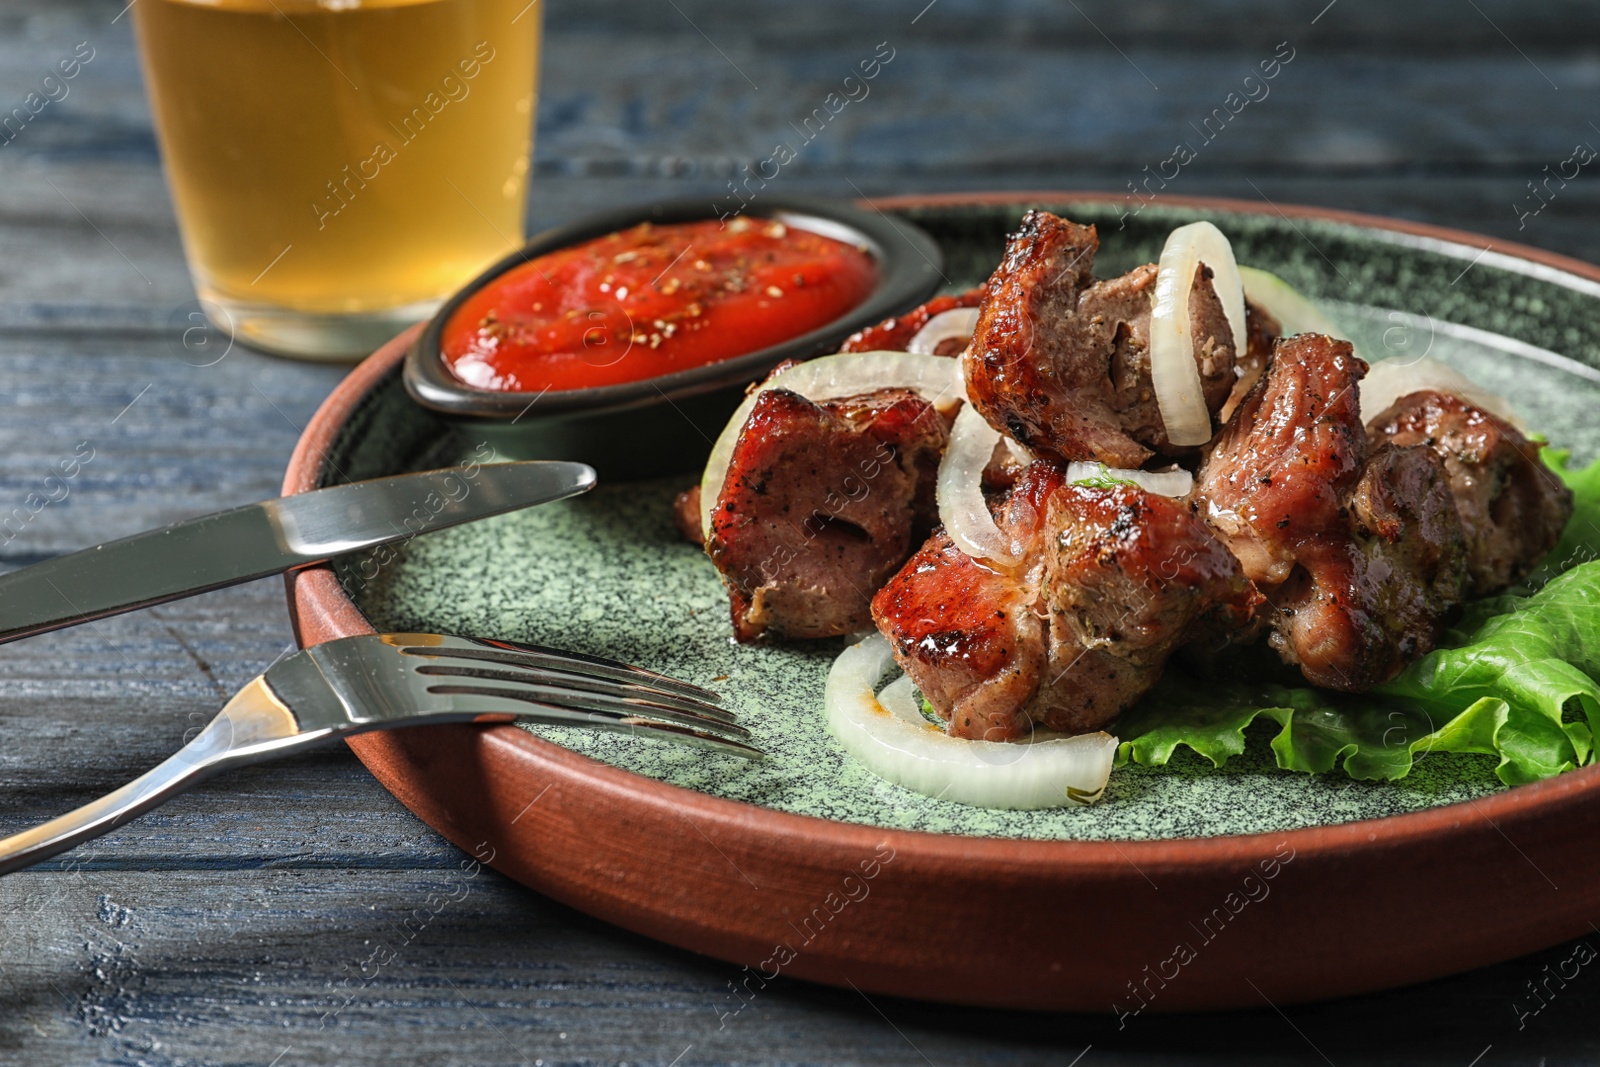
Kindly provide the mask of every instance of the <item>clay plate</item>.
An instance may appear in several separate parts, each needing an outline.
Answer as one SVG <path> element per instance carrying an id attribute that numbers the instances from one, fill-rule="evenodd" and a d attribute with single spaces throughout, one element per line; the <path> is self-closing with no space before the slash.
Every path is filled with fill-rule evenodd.
<path id="1" fill-rule="evenodd" d="M 1600 854 L 1582 845 L 1600 835 L 1600 768 L 1506 791 L 1479 757 L 1425 759 L 1404 783 L 1373 785 L 1275 771 L 1258 744 L 1220 772 L 1191 757 L 1162 772 L 1123 769 L 1101 806 L 1050 813 L 988 813 L 922 798 L 874 781 L 840 753 L 820 727 L 820 673 L 839 646 L 746 650 L 729 647 L 713 574 L 691 546 L 673 541 L 663 508 L 674 484 L 638 483 L 614 494 L 418 537 L 390 560 L 312 568 L 289 578 L 290 610 L 302 645 L 383 628 L 432 628 L 549 642 L 626 658 L 721 688 L 774 757 L 758 770 L 634 739 L 532 732 L 513 726 L 421 728 L 356 738 L 350 745 L 383 785 L 445 837 L 537 891 L 632 930 L 752 969 L 738 978 L 752 990 L 775 974 L 930 1000 L 1021 1008 L 1103 1011 L 1210 1009 L 1312 1000 L 1416 982 L 1518 956 L 1586 932 L 1600 898 Z M 1592 416 L 1600 391 L 1600 269 L 1564 258 L 1455 231 L 1330 211 L 1218 200 L 1163 200 L 1143 208 L 1114 195 L 1043 193 L 907 199 L 878 205 L 921 223 L 944 247 L 953 286 L 984 277 L 1025 204 L 1047 205 L 1102 229 L 1101 274 L 1150 260 L 1173 224 L 1208 216 L 1231 235 L 1240 261 L 1273 269 L 1326 305 L 1371 351 L 1396 357 L 1428 351 L 1455 360 L 1518 403 L 1529 420 L 1587 460 L 1600 451 Z M 473 448 L 407 399 L 397 374 L 414 329 L 379 349 L 332 394 L 308 427 L 287 470 L 284 492 L 454 460 Z"/>

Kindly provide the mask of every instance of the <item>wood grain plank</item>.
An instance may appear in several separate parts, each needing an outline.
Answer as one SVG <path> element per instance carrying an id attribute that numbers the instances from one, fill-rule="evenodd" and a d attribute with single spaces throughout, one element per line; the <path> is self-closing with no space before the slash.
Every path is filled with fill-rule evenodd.
<path id="1" fill-rule="evenodd" d="M 0 562 L 13 553 L 26 558 L 81 547 L 195 514 L 276 496 L 283 467 L 307 418 L 344 370 L 272 359 L 237 346 L 212 367 L 190 364 L 215 357 L 183 348 L 181 320 L 157 332 L 126 337 L 115 328 L 91 334 L 38 333 L 0 336 Z"/>
<path id="2" fill-rule="evenodd" d="M 618 4 L 553 13 L 539 120 L 538 177 L 531 195 L 536 222 L 568 217 L 584 206 L 613 202 L 620 178 L 640 196 L 723 195 L 784 141 L 800 151 L 771 188 L 832 194 L 1027 185 L 1126 188 L 1169 159 L 1180 140 L 1199 152 L 1170 189 L 1252 195 L 1249 182 L 1290 190 L 1291 198 L 1383 206 L 1390 196 L 1423 199 L 1449 222 L 1476 221 L 1497 232 L 1514 225 L 1529 188 L 1569 157 L 1576 141 L 1599 138 L 1585 102 L 1600 80 L 1600 67 L 1568 46 L 1587 25 L 1564 6 L 1484 6 L 1479 53 L 1416 47 L 1416 29 L 1429 24 L 1428 43 L 1472 20 L 1443 17 L 1443 7 L 1344 3 L 1316 27 L 1321 34 L 1336 15 L 1381 37 L 1411 19 L 1407 49 L 1388 51 L 1315 36 L 1295 39 L 1296 58 L 1271 84 L 1272 93 L 1208 135 L 1201 125 L 1261 58 L 1247 38 L 1217 50 L 1169 47 L 1196 19 L 1166 5 L 1123 18 L 1110 8 L 1014 3 L 991 18 L 968 0 L 942 0 L 915 26 L 893 5 L 838 5 L 801 16 L 774 10 L 757 19 L 717 1 L 648 11 Z M 69 93 L 0 149 L 1 328 L 70 318 L 77 306 L 141 308 L 145 322 L 183 308 L 190 296 L 125 19 L 111 25 L 106 4 L 76 3 L 20 23 L 21 34 L 0 44 L 0 102 L 29 92 L 48 58 L 92 37 L 98 50 Z M 1540 218 L 1553 246 L 1582 255 L 1600 211 L 1600 195 L 1580 176 Z M 896 56 L 861 101 L 849 104 L 807 143 L 797 131 L 858 60 L 891 37 Z M 1205 25 L 1264 24 L 1275 34 L 1309 20 L 1305 12 L 1238 3 L 1208 9 Z M 1553 41 L 1550 26 L 1567 27 L 1550 54 L 1507 43 L 1489 22 L 1516 38 Z M 721 59 L 695 26 L 733 31 Z M 1083 15 L 1128 47 L 1108 50 Z M 826 35 L 799 33 L 797 24 L 827 26 Z M 1000 32 L 971 32 L 980 17 Z"/>
<path id="3" fill-rule="evenodd" d="M 1600 1045 L 1582 1022 L 1600 1008 L 1600 986 L 1575 980 L 1519 1031 L 1513 1003 L 1526 996 L 1525 983 L 1572 956 L 1572 946 L 1424 987 L 1326 1005 L 1239 1013 L 1211 1021 L 1193 1017 L 1094 1017 L 1025 1015 L 911 1004 L 778 980 L 734 999 L 728 986 L 745 978 L 737 969 L 620 933 L 531 894 L 488 871 L 455 866 L 441 870 L 258 871 L 243 875 L 76 870 L 60 874 L 25 874 L 0 881 L 0 906 L 7 916 L 0 976 L 0 1048 L 26 1049 L 32 1063 L 386 1064 L 396 1062 L 507 1064 L 1051 1064 L 1063 1067 L 1092 1045 L 1082 1063 L 1378 1063 L 1461 1066 L 1493 1044 L 1497 1063 L 1574 1062 Z"/>
<path id="4" fill-rule="evenodd" d="M 1203 4 L 1158 0 L 1133 5 L 1111 0 L 1081 0 L 1071 5 L 1042 0 L 880 0 L 868 3 L 820 0 L 804 5 L 767 4 L 754 9 L 738 0 L 678 0 L 672 5 L 623 0 L 592 0 L 583 4 L 553 5 L 546 15 L 546 28 L 554 38 L 585 31 L 655 38 L 697 35 L 699 26 L 712 36 L 754 40 L 776 48 L 837 40 L 841 28 L 868 22 L 914 24 L 930 38 L 964 42 L 987 37 L 1019 47 L 1145 45 L 1180 51 L 1205 51 L 1240 43 L 1273 42 L 1284 26 L 1314 26 L 1319 39 L 1348 50 L 1437 54 L 1465 49 L 1495 53 L 1508 47 L 1507 37 L 1526 50 L 1571 53 L 1586 50 L 1582 32 L 1600 22 L 1594 6 L 1579 0 L 1551 0 L 1537 5 L 1510 0 L 1476 0 L 1476 9 L 1450 0 L 1415 0 L 1402 4 L 1370 0 L 1209 0 Z M 51 3 L 17 3 L 0 10 L 0 31 L 8 40 L 46 42 L 86 28 L 105 28 L 127 0 L 55 0 Z"/>
<path id="5" fill-rule="evenodd" d="M 1312 27 L 1313 5 L 1222 5 L 1240 13 L 1237 25 L 1204 5 L 1161 6 L 1015 4 L 1013 12 L 990 13 L 974 2 L 941 0 L 915 26 L 900 5 L 829 5 L 825 10 L 772 8 L 759 19 L 721 2 L 553 15 L 542 80 L 539 163 L 544 172 L 671 174 L 758 162 L 810 114 L 883 42 L 894 58 L 804 151 L 796 167 L 910 171 L 1080 165 L 1084 155 L 1121 166 L 1160 162 L 1257 69 L 1286 40 L 1294 57 L 1212 144 L 1197 145 L 1237 167 L 1346 170 L 1424 164 L 1436 170 L 1561 162 L 1576 140 L 1595 136 L 1586 102 L 1600 71 L 1581 44 L 1597 17 L 1579 5 L 1480 5 L 1486 17 L 1445 17 L 1446 4 L 1386 5 L 1345 0 Z M 114 25 L 81 7 L 40 23 L 31 37 L 0 42 L 0 103 L 23 100 L 53 63 L 82 40 L 97 50 L 64 99 L 47 107 L 0 150 L 8 158 L 155 160 L 155 146 L 126 18 Z M 38 213 L 68 211 L 58 197 L 19 196 Z M 1469 53 L 1441 46 L 1447 29 L 1477 42 Z M 1215 48 L 1194 37 L 1197 21 L 1222 32 Z M 1371 34 L 1368 40 L 1351 42 L 1326 32 L 1341 25 Z M 1525 25 L 1507 16 L 1529 11 Z"/>
<path id="6" fill-rule="evenodd" d="M 682 37 L 620 52 L 605 34 L 575 35 L 549 54 L 541 106 L 539 158 L 543 172 L 665 174 L 752 167 L 784 142 L 799 154 L 785 170 L 930 173 L 1095 166 L 1134 171 L 1160 163 L 1186 142 L 1205 166 L 1275 172 L 1368 172 L 1406 166 L 1450 174 L 1464 168 L 1532 167 L 1528 179 L 1566 159 L 1577 140 L 1597 140 L 1586 98 L 1600 78 L 1600 68 L 1585 58 L 1540 57 L 1536 67 L 1512 50 L 1495 57 L 1378 56 L 1331 53 L 1300 39 L 1289 46 L 1293 59 L 1272 81 L 1253 87 L 1257 103 L 1225 102 L 1274 50 L 1174 53 L 1134 48 L 1123 53 L 1068 48 L 1021 50 L 1001 44 L 927 43 L 871 25 L 844 31 L 831 49 L 788 50 L 725 46 L 726 61 L 704 40 Z M 845 77 L 884 40 L 895 56 L 874 81 L 851 89 L 860 100 L 841 104 Z"/>
<path id="7" fill-rule="evenodd" d="M 1495 55 L 1510 48 L 1507 37 L 1528 52 L 1574 53 L 1584 51 L 1583 30 L 1596 24 L 1597 10 L 1579 0 L 1529 4 L 1508 0 L 1476 0 L 1477 9 L 1449 0 L 1416 0 L 1390 4 L 1377 0 L 1293 0 L 1211 0 L 1200 4 L 1174 0 L 1148 0 L 1137 5 L 1110 0 L 1077 0 L 1069 5 L 1045 0 L 952 0 L 858 3 L 847 0 L 821 0 L 803 5 L 766 5 L 757 14 L 737 0 L 678 0 L 675 6 L 637 3 L 633 0 L 600 0 L 579 5 L 553 6 L 548 14 L 550 30 L 560 35 L 583 31 L 686 38 L 700 29 L 711 37 L 778 49 L 835 41 L 851 28 L 865 23 L 913 26 L 921 38 L 963 45 L 991 40 L 1019 50 L 1045 47 L 1114 50 L 1141 47 L 1188 53 L 1273 45 L 1287 32 L 1302 30 L 1330 48 L 1367 54 L 1433 55 L 1460 52 Z"/>
<path id="8" fill-rule="evenodd" d="M 172 231 L 143 242 L 126 240 L 114 200 L 102 211 L 101 226 L 124 251 L 137 252 L 139 269 L 160 284 L 148 287 L 94 230 L 74 220 L 15 222 L 0 202 L 0 247 L 20 249 L 18 259 L 0 258 L 0 333 L 38 335 L 75 346 L 80 331 L 159 342 L 146 350 L 203 361 L 182 349 L 182 335 L 194 306 L 180 247 Z M 1600 262 L 1600 178 L 1571 182 L 1536 216 L 1518 219 L 1529 205 L 1526 183 L 1536 170 L 1489 174 L 1282 174 L 1197 166 L 1169 184 L 1169 193 L 1312 204 L 1427 221 L 1529 244 Z M 951 173 L 786 172 L 768 187 L 773 194 L 855 197 L 987 189 L 1064 189 L 1121 190 L 1141 172 L 1096 164 Z M 621 204 L 668 198 L 703 198 L 709 206 L 727 197 L 726 179 L 701 174 L 670 178 L 657 175 L 540 175 L 530 189 L 530 232 Z M 120 185 L 145 186 L 151 197 L 164 197 L 158 170 L 142 164 L 56 163 L 49 168 L 59 185 L 89 188 L 114 177 Z M 137 215 L 127 226 L 136 234 L 145 224 Z M 100 344 L 82 351 L 104 354 L 112 350 Z M 0 165 L 0 191 L 8 188 L 5 168 Z"/>

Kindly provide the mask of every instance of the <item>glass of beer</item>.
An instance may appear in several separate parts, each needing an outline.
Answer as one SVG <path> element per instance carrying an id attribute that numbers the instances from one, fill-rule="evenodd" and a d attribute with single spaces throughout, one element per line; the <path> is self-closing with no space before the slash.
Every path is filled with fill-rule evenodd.
<path id="1" fill-rule="evenodd" d="M 537 0 L 139 0 L 131 7 L 155 119 L 187 258 L 202 306 L 215 326 L 256 347 L 292 356 L 336 360 L 359 358 L 409 324 L 427 317 L 450 292 L 523 240 L 542 13 Z"/>

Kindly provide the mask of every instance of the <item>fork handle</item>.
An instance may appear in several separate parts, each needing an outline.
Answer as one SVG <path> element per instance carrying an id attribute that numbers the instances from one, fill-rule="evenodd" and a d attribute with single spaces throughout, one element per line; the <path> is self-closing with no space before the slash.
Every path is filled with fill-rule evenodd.
<path id="1" fill-rule="evenodd" d="M 110 831 L 225 768 L 264 759 L 288 749 L 314 744 L 333 736 L 333 730 L 302 733 L 293 713 L 280 701 L 260 676 L 240 690 L 200 733 L 170 758 L 126 785 L 82 807 L 28 830 L 0 839 L 0 875 L 24 868 Z"/>

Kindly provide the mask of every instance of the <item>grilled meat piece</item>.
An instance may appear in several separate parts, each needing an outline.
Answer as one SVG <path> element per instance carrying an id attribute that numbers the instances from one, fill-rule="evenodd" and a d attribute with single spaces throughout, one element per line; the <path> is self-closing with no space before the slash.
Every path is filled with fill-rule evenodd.
<path id="1" fill-rule="evenodd" d="M 897 660 L 958 737 L 1004 741 L 1024 735 L 1036 724 L 1073 734 L 1098 729 L 1154 685 L 1174 647 L 1200 637 L 1215 638 L 1248 625 L 1261 598 L 1235 560 L 1182 503 L 1128 485 L 1109 488 L 1067 485 L 1061 467 L 1044 461 L 1032 465 L 995 509 L 997 524 L 1026 547 L 1021 563 L 1001 571 L 959 552 L 941 528 L 873 600 L 873 619 L 891 643 Z"/>
<path id="2" fill-rule="evenodd" d="M 1367 365 L 1354 356 L 1350 343 L 1305 333 L 1278 343 L 1267 371 L 1214 442 L 1196 480 L 1196 497 L 1204 503 L 1204 516 L 1253 581 L 1270 587 L 1286 581 L 1300 554 L 1325 539 L 1344 540 L 1349 536 L 1344 503 L 1358 480 L 1367 449 L 1359 409 L 1359 384 Z"/>
<path id="3" fill-rule="evenodd" d="M 938 296 L 904 314 L 858 331 L 847 338 L 839 348 L 840 353 L 874 351 L 906 351 L 911 340 L 934 316 L 949 310 L 979 306 L 986 291 L 985 287 L 980 286 L 961 293 Z M 963 346 L 948 342 L 935 354 L 951 356 L 958 355 Z"/>
<path id="4" fill-rule="evenodd" d="M 872 600 L 873 621 L 892 644 L 895 657 L 938 713 L 947 720 L 953 736 L 1000 741 L 1025 735 L 1031 721 L 1027 710 L 1035 700 L 1047 659 L 1047 628 L 1038 611 L 1044 566 L 1037 544 L 1042 532 L 1042 510 L 1049 486 L 1038 478 L 1017 485 L 995 515 L 1005 531 L 1026 536 L 1031 543 L 1022 567 L 998 571 L 959 551 L 941 527 Z"/>
<path id="5" fill-rule="evenodd" d="M 905 351 L 913 337 L 935 316 L 947 310 L 979 306 L 986 289 L 980 286 L 960 293 L 938 296 L 904 314 L 860 330 L 848 337 L 839 348 L 840 353 L 875 351 Z M 677 494 L 673 505 L 675 526 L 685 539 L 697 545 L 704 545 L 700 516 L 700 490 L 697 484 Z M 1014 476 L 1013 463 L 997 451 L 997 458 L 994 465 L 996 484 L 1009 485 L 1009 478 Z M 948 342 L 941 345 L 937 355 L 957 356 L 962 346 Z M 786 360 L 769 372 L 769 378 L 796 364 L 797 360 Z"/>
<path id="6" fill-rule="evenodd" d="M 672 515 L 674 527 L 683 538 L 691 543 L 703 548 L 705 543 L 701 511 L 701 488 L 699 484 L 695 484 L 677 494 L 672 505 Z"/>
<path id="7" fill-rule="evenodd" d="M 1505 421 L 1458 395 L 1425 389 L 1402 397 L 1368 423 L 1368 433 L 1375 447 L 1385 441 L 1404 446 L 1428 446 L 1442 459 L 1464 530 L 1472 596 L 1494 593 L 1528 574 L 1544 554 L 1554 547 L 1573 512 L 1572 492 L 1540 461 L 1538 444 L 1531 442 Z"/>
<path id="8" fill-rule="evenodd" d="M 1313 684 L 1358 693 L 1392 678 L 1409 662 L 1432 649 L 1450 613 L 1463 601 L 1466 585 L 1466 547 L 1442 463 L 1427 448 L 1384 445 L 1366 463 L 1348 501 L 1348 531 L 1342 536 L 1335 532 L 1301 543 L 1297 566 L 1286 583 L 1268 594 L 1278 610 L 1269 642 Z"/>
<path id="9" fill-rule="evenodd" d="M 930 403 L 911 390 L 885 389 L 859 396 L 817 403 L 779 387 L 761 394 L 735 445 L 726 481 L 716 503 L 706 549 L 728 589 L 735 637 L 745 643 L 768 633 L 795 639 L 844 635 L 870 626 L 869 598 L 907 558 L 936 522 L 935 483 L 938 463 L 948 438 L 948 422 Z"/>
<path id="10" fill-rule="evenodd" d="M 1264 598 L 1242 572 L 1236 560 L 1182 502 L 1129 486 L 1102 488 L 1069 485 L 1055 494 L 1046 523 L 1055 536 L 1049 543 L 1044 599 L 1052 624 L 1050 692 L 1041 703 L 1042 721 L 1051 729 L 1078 732 L 1099 728 L 1155 684 L 1168 657 L 1177 646 L 1201 639 L 1214 648 L 1248 627 Z"/>
<path id="11" fill-rule="evenodd" d="M 1097 282 L 1091 274 L 1098 241 L 1094 227 L 1077 225 L 1046 212 L 1034 211 L 1024 217 L 989 285 L 965 365 L 968 395 L 989 423 L 1040 454 L 1067 460 L 1097 460 L 1116 467 L 1136 468 L 1157 451 L 1173 455 L 1187 451 L 1169 444 L 1150 378 L 1149 331 L 1157 266 L 1147 264 L 1117 278 Z M 1236 347 L 1207 267 L 1197 268 L 1190 299 L 1190 327 L 1206 402 L 1213 415 L 1222 407 L 1235 383 Z"/>
<path id="12" fill-rule="evenodd" d="M 981 474 L 981 485 L 984 492 L 990 494 L 1009 489 L 1015 484 L 1032 461 L 1008 447 L 1008 440 L 1002 439 L 995 447 L 987 464 Z"/>
<path id="13" fill-rule="evenodd" d="M 1271 644 L 1315 685 L 1358 692 L 1392 678 L 1407 662 L 1432 649 L 1448 616 L 1466 596 L 1466 542 L 1443 461 L 1428 447 L 1389 442 L 1372 451 L 1360 418 L 1358 385 L 1367 368 L 1348 343 L 1309 333 L 1278 342 L 1267 370 L 1214 444 L 1197 478 L 1196 498 L 1202 514 L 1275 607 Z"/>
<path id="14" fill-rule="evenodd" d="M 1281 326 L 1275 317 L 1255 304 L 1245 301 L 1247 342 L 1246 353 L 1236 362 L 1235 370 L 1238 380 L 1234 383 L 1228 399 L 1218 414 L 1218 421 L 1225 425 L 1261 376 L 1270 358 L 1273 346 L 1282 333 Z"/>

